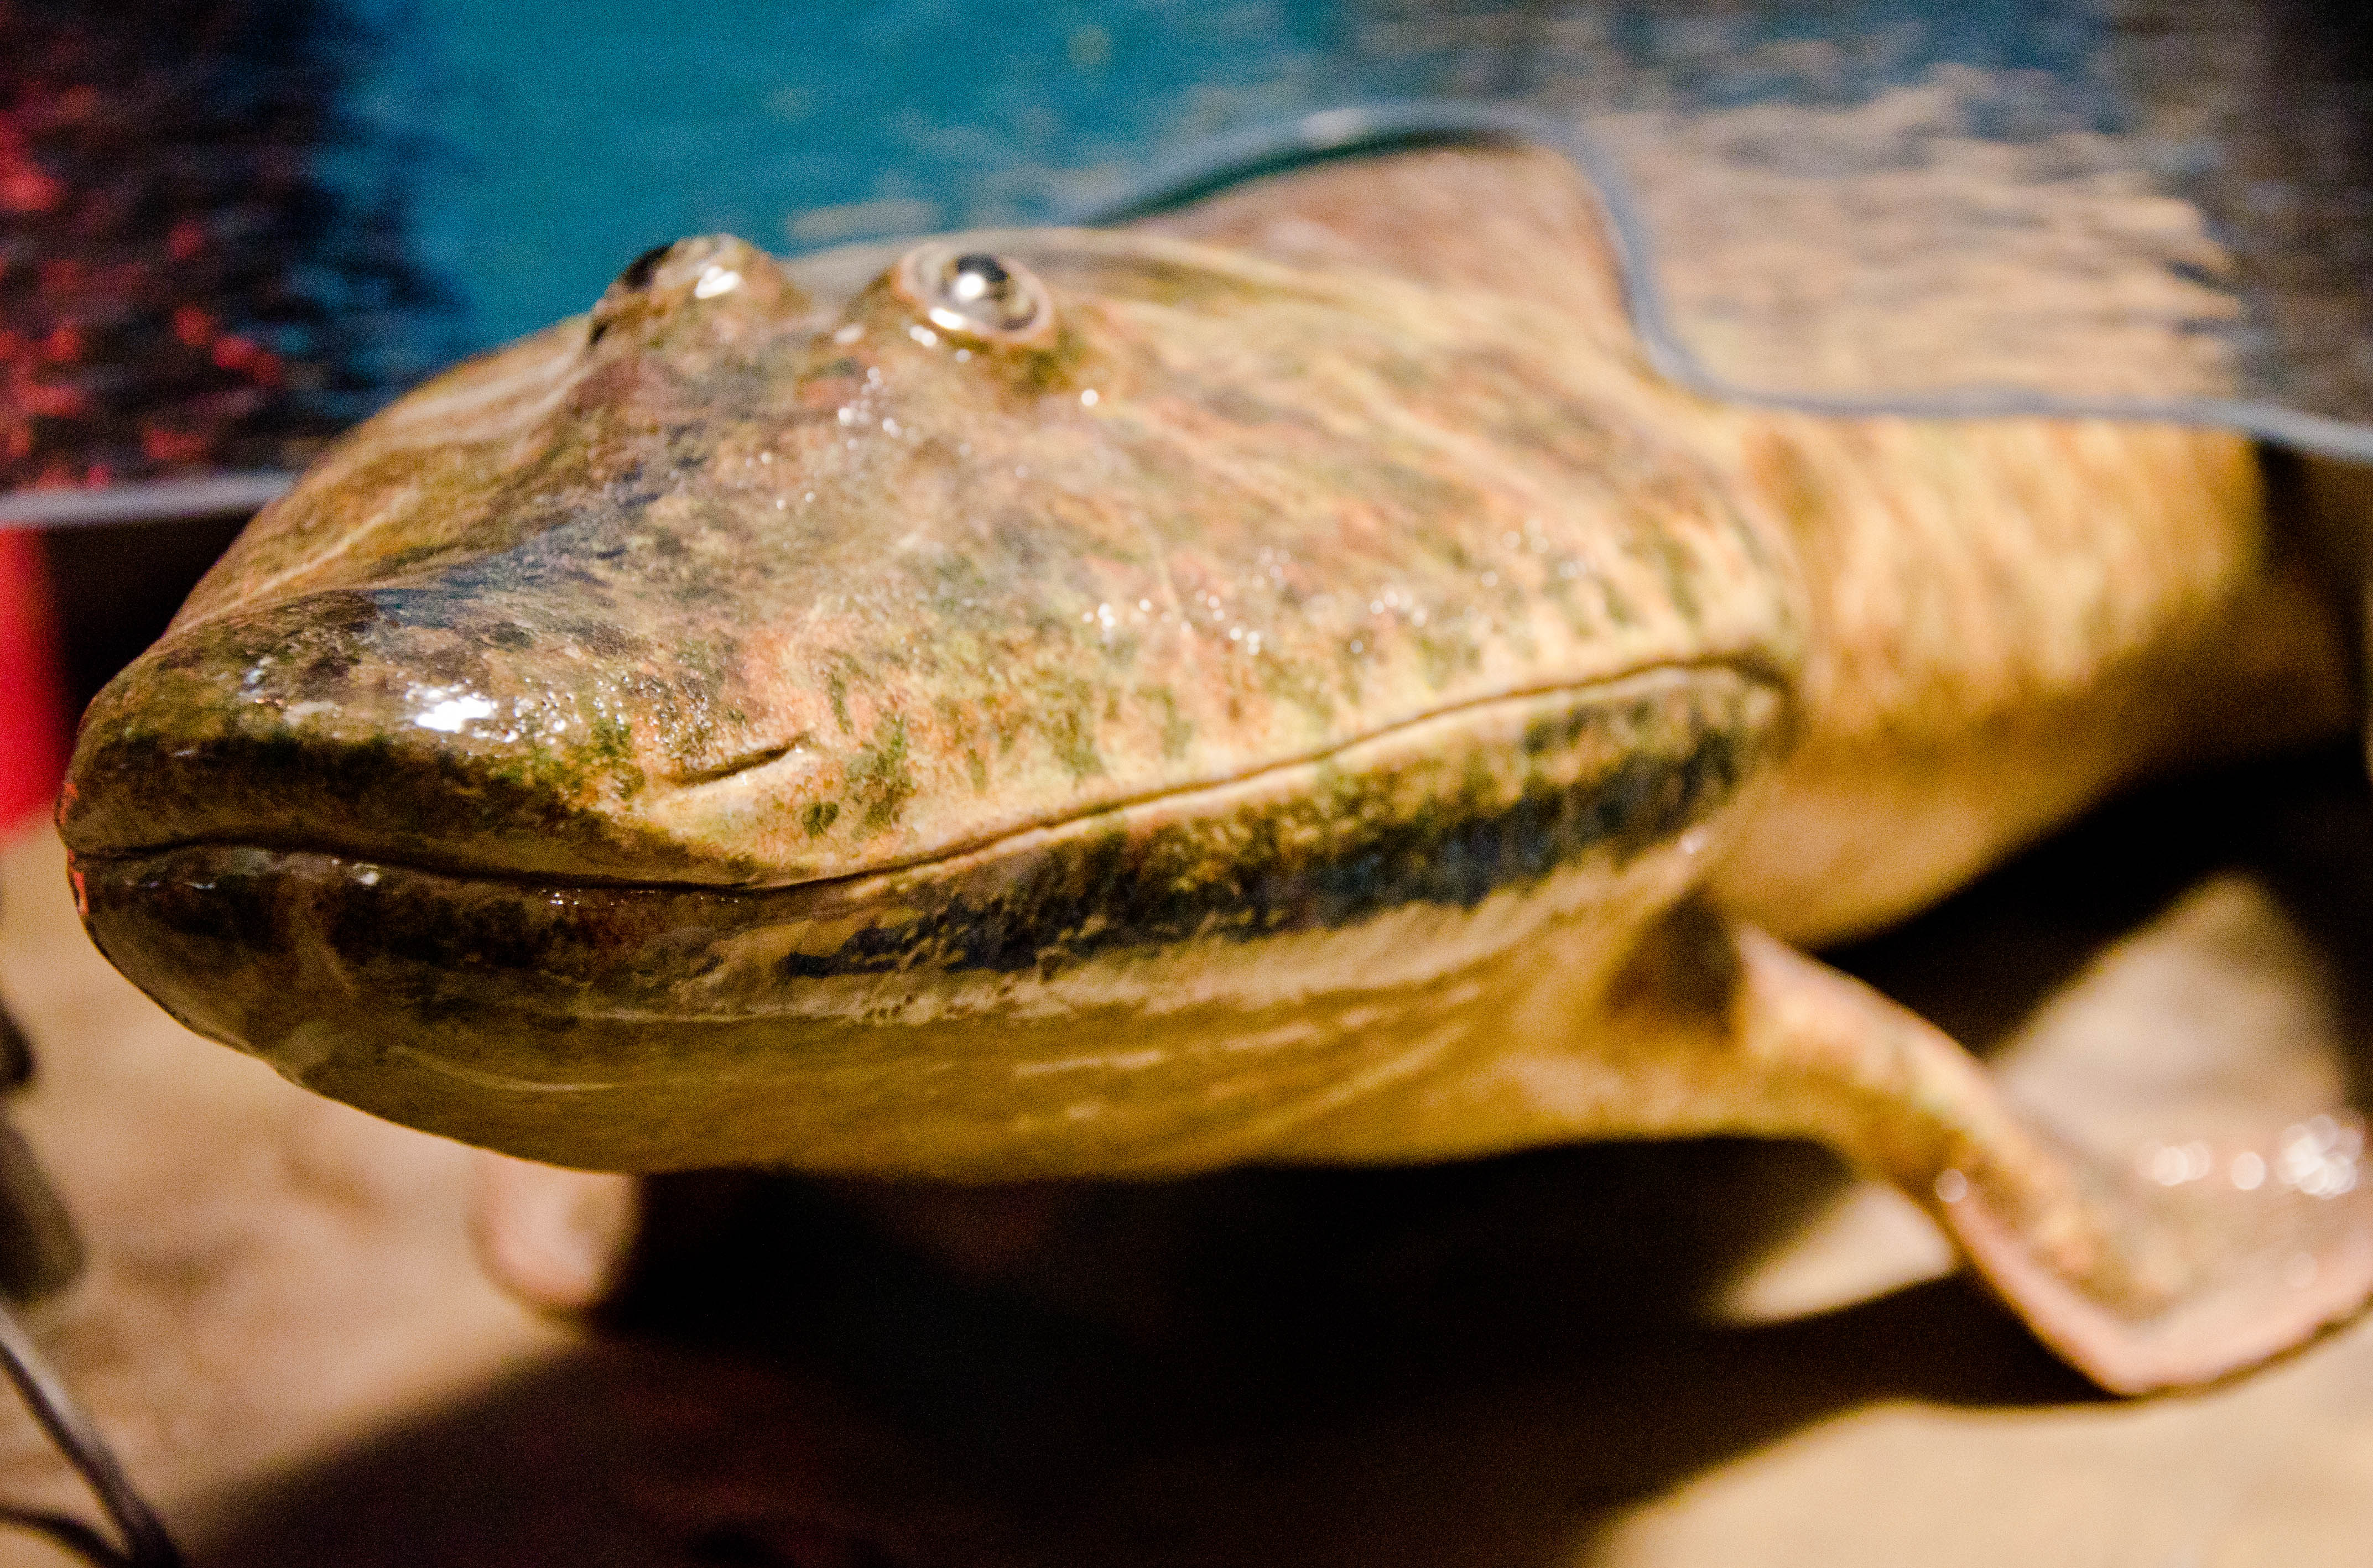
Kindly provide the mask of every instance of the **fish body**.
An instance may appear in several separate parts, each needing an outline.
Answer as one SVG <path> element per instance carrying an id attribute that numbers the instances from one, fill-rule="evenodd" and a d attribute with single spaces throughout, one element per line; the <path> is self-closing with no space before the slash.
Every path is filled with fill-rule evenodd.
<path id="1" fill-rule="evenodd" d="M 2348 1203 L 2283 1221 L 2333 1263 L 2318 1291 L 2287 1293 L 2129 1202 L 2026 1127 L 1949 1041 L 1788 949 L 1898 919 L 2122 781 L 2169 762 L 2300 740 L 2350 722 L 2344 623 L 2274 527 L 2253 451 L 2231 433 L 2101 422 L 1844 420 L 1720 406 L 1658 378 L 1632 342 L 1587 187 L 1547 154 L 1418 154 L 1294 175 L 1134 230 L 984 233 L 788 267 L 734 240 L 688 240 L 634 263 L 590 313 L 449 373 L 357 429 L 250 531 L 85 719 L 62 820 L 88 924 L 108 955 L 193 1026 L 376 1113 L 537 1160 L 626 1172 L 735 1164 L 973 1179 L 1175 1173 L 1250 1159 L 1426 1160 L 1576 1138 L 1723 1130 L 1818 1136 L 1923 1198 L 2045 1338 L 2115 1387 L 2180 1383 L 2269 1352 L 2354 1306 L 2373 1277 L 2373 1232 Z"/>

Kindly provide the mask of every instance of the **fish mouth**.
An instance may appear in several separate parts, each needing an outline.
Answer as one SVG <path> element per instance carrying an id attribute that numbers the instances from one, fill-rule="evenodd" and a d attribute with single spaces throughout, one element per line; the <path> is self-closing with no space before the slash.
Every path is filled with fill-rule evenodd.
<path id="1" fill-rule="evenodd" d="M 660 958 L 681 942 L 760 924 L 801 934 L 775 956 L 783 981 L 884 973 L 1041 972 L 1115 950 L 1340 929 L 1410 905 L 1464 911 L 1593 856 L 1620 863 L 1706 825 L 1778 742 L 1784 704 L 1776 681 L 1722 662 L 1657 668 L 1556 691 L 1501 697 L 1396 727 L 1322 755 L 1097 810 L 879 870 L 774 886 L 526 874 L 431 859 L 396 859 L 340 842 L 198 838 L 126 850 L 76 847 L 72 873 L 86 921 L 117 966 L 193 1022 L 212 1012 L 201 1000 L 207 986 L 326 940 L 366 982 L 369 953 L 380 949 L 450 976 L 509 977 L 501 983 L 646 991 L 678 986 L 703 966 L 697 951 Z M 203 1022 L 218 1037 L 243 1032 Z"/>
<path id="2" fill-rule="evenodd" d="M 532 1100 L 549 1118 L 555 1097 L 691 1075 L 725 1082 L 757 1055 L 834 1060 L 859 1036 L 926 1040 L 976 1025 L 1206 1008 L 1245 1013 L 1296 997 L 1409 985 L 1453 970 L 1645 875 L 1665 901 L 1687 888 L 1701 852 L 1785 727 L 1784 694 L 1774 681 L 1725 665 L 1665 667 L 1561 692 L 1509 697 L 1391 730 L 1322 757 L 1033 828 L 895 869 L 777 887 L 540 879 L 388 861 L 330 847 L 193 841 L 126 853 L 76 852 L 72 872 L 87 927 L 111 961 L 196 1031 L 263 1056 L 290 1076 L 401 1121 L 548 1158 L 656 1169 L 649 1156 L 536 1133 L 490 1132 L 467 1106 L 473 1096 Z M 387 1088 L 420 1076 L 395 1060 L 405 1056 L 437 1062 L 430 1087 Z"/>

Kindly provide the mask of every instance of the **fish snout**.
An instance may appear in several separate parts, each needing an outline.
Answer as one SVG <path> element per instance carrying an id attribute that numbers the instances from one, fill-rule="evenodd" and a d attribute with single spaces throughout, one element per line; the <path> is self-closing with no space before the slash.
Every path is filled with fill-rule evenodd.
<path id="1" fill-rule="evenodd" d="M 193 843 L 234 844 L 485 869 L 521 875 L 713 877 L 657 835 L 638 833 L 622 810 L 646 788 L 647 766 L 635 740 L 686 696 L 664 661 L 638 657 L 624 634 L 590 626 L 561 630 L 526 626 L 429 591 L 314 592 L 181 629 L 123 671 L 93 703 L 81 727 L 59 820 L 69 848 L 80 857 L 134 855 Z"/>

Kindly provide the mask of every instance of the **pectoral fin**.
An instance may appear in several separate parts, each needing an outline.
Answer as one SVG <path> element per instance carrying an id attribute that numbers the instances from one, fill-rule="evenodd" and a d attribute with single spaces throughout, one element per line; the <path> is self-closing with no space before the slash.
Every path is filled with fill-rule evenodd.
<path id="1" fill-rule="evenodd" d="M 2247 1190 L 2232 1181 L 2167 1185 L 2054 1136 L 2006 1100 L 1983 1068 L 1940 1031 L 1864 985 L 1753 930 L 1719 926 L 1703 912 L 1687 915 L 1640 959 L 1614 1007 L 1621 1034 L 1665 1040 L 1666 1072 L 1685 1071 L 1701 1087 L 1693 1129 L 1676 1122 L 1666 1130 L 1745 1130 L 1814 1138 L 1903 1188 L 1940 1223 L 1986 1283 L 2051 1347 L 2107 1390 L 2128 1394 L 2206 1382 L 2283 1352 L 2359 1309 L 2373 1292 L 2373 1193 L 2355 1186 L 2349 1130 L 2336 1122 L 2320 1178 L 2277 1179 L 2278 1153 Z"/>

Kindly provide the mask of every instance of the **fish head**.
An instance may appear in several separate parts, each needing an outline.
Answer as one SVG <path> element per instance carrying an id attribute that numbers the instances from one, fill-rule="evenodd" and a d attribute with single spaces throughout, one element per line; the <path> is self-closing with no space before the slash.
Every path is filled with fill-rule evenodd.
<path id="1" fill-rule="evenodd" d="M 757 1159 L 871 1167 L 1004 1169 L 994 1153 L 935 1163 L 870 1088 L 871 1112 L 786 1112 L 729 1135 L 700 1096 L 846 1057 L 922 1065 L 1087 1016 L 1230 1018 L 1436 981 L 1594 906 L 1613 908 L 1594 954 L 1687 888 L 1708 838 L 1784 738 L 1805 610 L 1783 531 L 1736 484 L 1724 424 L 1575 323 L 1518 303 L 1268 263 L 1155 236 L 1051 230 L 966 235 L 793 269 L 733 239 L 686 240 L 631 264 L 591 312 L 446 374 L 358 427 L 242 535 L 155 647 L 115 679 L 85 717 L 61 818 L 89 927 L 111 958 L 185 1020 L 368 1109 L 541 1157 L 630 1168 Z"/>

